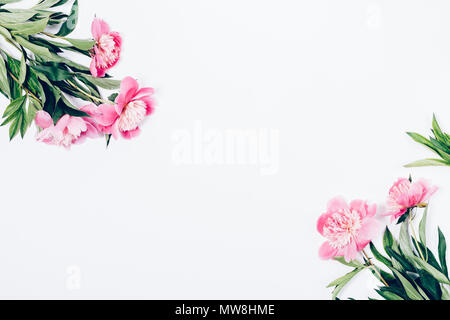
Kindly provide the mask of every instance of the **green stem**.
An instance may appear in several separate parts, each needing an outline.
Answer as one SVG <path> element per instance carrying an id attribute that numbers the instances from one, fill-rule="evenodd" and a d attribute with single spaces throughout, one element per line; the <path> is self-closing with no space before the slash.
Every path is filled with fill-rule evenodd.
<path id="1" fill-rule="evenodd" d="M 38 98 L 27 88 L 22 84 L 21 85 L 19 81 L 9 70 L 8 73 L 14 81 L 18 83 L 23 90 L 25 90 L 26 93 L 34 99 L 42 106 L 42 101 Z"/>
<path id="2" fill-rule="evenodd" d="M 381 280 L 386 287 L 389 287 L 388 283 L 385 280 L 382 276 L 381 274 L 372 262 L 371 260 L 365 251 L 366 250 L 362 250 L 362 252 L 369 264 L 371 268 L 372 268 L 379 278 L 379 280 Z"/>
<path id="3" fill-rule="evenodd" d="M 97 102 L 108 104 L 110 104 L 114 105 L 114 103 L 113 102 L 98 98 L 94 96 L 93 96 L 86 92 L 75 84 L 69 80 L 66 80 L 70 85 L 79 91 L 86 96 L 93 100 Z"/>

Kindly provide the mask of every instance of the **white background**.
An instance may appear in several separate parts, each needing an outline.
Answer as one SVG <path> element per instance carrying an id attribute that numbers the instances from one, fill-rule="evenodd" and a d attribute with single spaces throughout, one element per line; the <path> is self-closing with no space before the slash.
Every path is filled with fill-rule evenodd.
<path id="1" fill-rule="evenodd" d="M 438 115 L 442 126 L 450 130 L 450 3 L 446 1 L 405 1 L 191 0 L 112 0 L 80 0 L 80 23 L 73 37 L 90 37 L 90 23 L 95 15 L 103 18 L 125 38 L 122 61 L 111 73 L 119 78 L 132 75 L 143 84 L 156 88 L 158 104 L 156 113 L 144 126 L 142 135 L 134 141 L 115 141 L 107 151 L 103 140 L 91 141 L 67 151 L 35 143 L 33 127 L 24 141 L 17 139 L 9 143 L 7 128 L 0 128 L 0 298 L 38 298 L 259 299 L 329 299 L 327 284 L 348 270 L 336 263 L 319 260 L 317 252 L 323 240 L 316 230 L 316 222 L 331 197 L 337 195 L 383 203 L 391 184 L 400 176 L 426 177 L 442 188 L 432 200 L 430 233 L 438 224 L 450 236 L 450 218 L 448 207 L 450 170 L 446 168 L 404 169 L 402 165 L 431 155 L 426 149 L 414 143 L 405 135 L 406 130 L 428 133 L 433 112 Z M 178 164 L 173 158 L 176 132 L 193 132 L 199 123 L 205 132 L 225 133 L 229 130 L 277 130 L 279 137 L 272 150 L 273 159 L 279 159 L 274 175 L 262 174 L 259 165 Z M 344 297 L 367 298 L 373 285 L 369 275 L 363 275 L 344 292 Z M 2 98 L 0 110 L 8 103 Z"/>

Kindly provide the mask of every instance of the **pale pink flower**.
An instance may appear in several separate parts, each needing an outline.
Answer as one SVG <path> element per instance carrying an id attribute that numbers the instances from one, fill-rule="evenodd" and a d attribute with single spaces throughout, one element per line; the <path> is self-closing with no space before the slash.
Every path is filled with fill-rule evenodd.
<path id="1" fill-rule="evenodd" d="M 328 240 L 320 247 L 319 256 L 323 259 L 329 259 L 335 257 L 344 257 L 347 262 L 357 259 L 357 253 L 363 250 L 377 234 L 379 230 L 379 222 L 374 218 L 377 212 L 377 205 L 368 205 L 367 202 L 360 200 L 353 200 L 349 206 L 344 199 L 338 197 L 331 200 L 328 204 L 327 212 L 322 215 L 318 221 L 317 228 L 320 234 Z"/>
<path id="2" fill-rule="evenodd" d="M 426 206 L 426 203 L 437 190 L 438 188 L 429 184 L 426 180 L 420 180 L 416 182 L 412 182 L 408 179 L 404 178 L 400 178 L 390 189 L 387 201 L 387 215 L 392 216 L 392 220 L 398 219 L 407 212 L 407 209 Z"/>
<path id="3" fill-rule="evenodd" d="M 63 146 L 68 149 L 73 144 L 82 142 L 88 137 L 94 138 L 99 136 L 99 132 L 93 123 L 82 118 L 65 115 L 59 119 L 56 125 L 54 125 L 52 118 L 46 111 L 39 111 L 36 116 L 35 120 L 37 125 L 43 130 L 37 135 L 37 140 L 50 145 Z"/>
<path id="4" fill-rule="evenodd" d="M 122 42 L 121 36 L 116 32 L 111 32 L 108 24 L 104 21 L 98 18 L 95 18 L 92 24 L 92 34 L 96 43 L 92 51 L 92 60 L 90 68 L 91 74 L 95 77 L 105 77 L 107 70 L 108 70 L 116 65 L 120 58 Z"/>
<path id="5" fill-rule="evenodd" d="M 140 126 L 143 122 L 153 111 L 154 102 L 152 98 L 153 92 L 153 88 L 143 88 L 139 89 L 139 85 L 137 81 L 131 77 L 127 77 L 122 81 L 120 93 L 116 100 L 116 104 L 102 104 L 97 107 L 91 104 L 80 109 L 91 115 L 103 133 L 110 134 L 116 139 L 120 136 L 129 139 L 136 137 L 140 132 Z"/>

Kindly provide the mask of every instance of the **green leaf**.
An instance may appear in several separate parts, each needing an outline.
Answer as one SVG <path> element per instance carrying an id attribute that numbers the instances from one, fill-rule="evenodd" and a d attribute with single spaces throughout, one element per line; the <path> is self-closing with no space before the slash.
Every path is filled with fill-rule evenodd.
<path id="1" fill-rule="evenodd" d="M 444 300 L 448 300 L 446 301 L 450 300 L 450 295 L 448 291 L 444 286 L 445 285 L 441 285 L 442 294 L 441 299 Z"/>
<path id="2" fill-rule="evenodd" d="M 424 298 L 404 276 L 398 271 L 394 269 L 392 269 L 395 275 L 399 280 L 402 284 L 408 297 L 413 300 L 424 300 Z"/>
<path id="3" fill-rule="evenodd" d="M 394 293 L 387 291 L 375 290 L 376 292 L 386 300 L 404 300 L 404 299 Z"/>
<path id="4" fill-rule="evenodd" d="M 34 10 L 20 10 L 22 11 L 10 12 L 0 12 L 0 24 L 6 24 L 23 23 L 29 20 L 37 14 L 38 13 Z"/>
<path id="5" fill-rule="evenodd" d="M 51 54 L 48 48 L 38 45 L 35 44 L 19 36 L 16 36 L 15 39 L 19 44 L 29 50 L 35 55 L 40 57 L 44 59 L 47 59 L 51 57 Z"/>
<path id="6" fill-rule="evenodd" d="M 426 247 L 427 243 L 426 242 L 426 227 L 428 210 L 428 206 L 427 206 L 424 211 L 421 221 L 419 225 L 419 236 L 420 240 L 425 247 Z"/>
<path id="7" fill-rule="evenodd" d="M 41 0 L 38 4 L 33 7 L 33 8 L 38 9 L 46 9 L 50 8 L 55 7 L 62 4 L 64 2 L 60 0 Z M 68 1 L 63 1 L 66 2 Z"/>
<path id="8" fill-rule="evenodd" d="M 61 101 L 64 105 L 63 107 L 61 104 L 61 107 L 65 114 L 68 114 L 75 117 L 85 117 L 89 118 L 91 116 L 87 114 L 88 113 L 82 111 L 77 108 L 63 95 L 61 95 Z"/>
<path id="9" fill-rule="evenodd" d="M 37 20 L 29 22 L 21 23 L 7 24 L 3 24 L 3 27 L 5 27 L 10 30 L 12 35 L 19 34 L 22 36 L 26 36 L 40 33 L 44 31 L 47 26 L 48 22 L 48 19 L 39 19 L 41 20 Z"/>
<path id="10" fill-rule="evenodd" d="M 108 97 L 108 100 L 115 103 L 116 100 L 119 94 L 117 93 L 115 93 L 111 95 Z"/>
<path id="11" fill-rule="evenodd" d="M 49 63 L 45 65 L 37 65 L 32 67 L 34 70 L 42 73 L 52 81 L 61 81 L 73 78 L 73 74 L 64 67 L 64 65 L 57 63 Z"/>
<path id="12" fill-rule="evenodd" d="M 26 78 L 27 72 L 27 66 L 26 62 L 25 57 L 23 54 L 21 59 L 20 66 L 20 70 L 18 80 L 20 85 L 22 85 L 24 82 Z"/>
<path id="13" fill-rule="evenodd" d="M 433 131 L 437 139 L 445 145 L 450 141 L 442 131 L 437 121 L 435 114 L 433 116 L 433 120 L 432 124 L 433 128 Z"/>
<path id="14" fill-rule="evenodd" d="M 8 77 L 8 74 L 5 62 L 2 56 L 0 54 L 0 88 L 9 98 L 11 94 L 10 89 Z"/>
<path id="15" fill-rule="evenodd" d="M 22 0 L 0 0 L 0 5 L 8 4 L 18 2 Z"/>
<path id="16" fill-rule="evenodd" d="M 377 249 L 373 243 L 372 241 L 370 244 L 370 248 L 372 253 L 377 260 L 381 262 L 385 265 L 389 267 L 392 267 L 392 264 L 390 260 L 382 255 Z"/>
<path id="17" fill-rule="evenodd" d="M 448 279 L 448 272 L 446 258 L 446 249 L 447 251 L 446 241 L 445 237 L 440 228 L 438 229 L 439 235 L 439 246 L 438 244 L 439 258 L 440 262 L 443 272 L 447 277 Z"/>
<path id="18" fill-rule="evenodd" d="M 412 256 L 414 255 L 412 247 L 410 242 L 410 238 L 408 228 L 408 224 L 404 222 L 401 226 L 400 232 L 399 239 L 400 248 L 406 257 Z"/>
<path id="19" fill-rule="evenodd" d="M 108 148 L 110 144 L 111 140 L 112 134 L 107 134 L 105 135 L 106 141 L 106 147 Z"/>
<path id="20" fill-rule="evenodd" d="M 8 107 L 6 109 L 3 115 L 3 118 L 6 118 L 15 113 L 22 108 L 26 100 L 26 96 L 22 96 L 12 101 Z"/>
<path id="21" fill-rule="evenodd" d="M 15 118 L 10 127 L 9 132 L 10 141 L 13 140 L 19 131 L 20 126 L 21 127 L 22 118 L 22 114 L 21 112 L 19 116 Z"/>
<path id="22" fill-rule="evenodd" d="M 423 145 L 428 147 L 433 150 L 435 150 L 435 148 L 430 141 L 421 135 L 417 133 L 408 132 L 407 134 L 415 141 Z"/>
<path id="23" fill-rule="evenodd" d="M 344 257 L 335 257 L 334 260 L 341 263 L 342 264 L 346 266 L 352 267 L 355 268 L 363 267 L 363 264 L 360 262 L 356 260 L 348 262 L 347 263 Z"/>
<path id="24" fill-rule="evenodd" d="M 388 227 L 387 226 L 383 237 L 383 245 L 386 252 L 390 257 L 388 250 L 387 250 L 388 248 L 391 249 L 394 243 L 394 240 L 391 232 L 390 231 Z"/>
<path id="25" fill-rule="evenodd" d="M 87 51 L 93 48 L 96 42 L 94 41 L 96 40 L 83 40 L 75 39 L 65 38 L 65 40 L 72 44 L 72 45 L 78 49 L 82 50 Z"/>
<path id="26" fill-rule="evenodd" d="M 426 262 L 419 258 L 414 256 L 415 257 L 411 257 L 415 262 L 416 264 L 426 271 L 438 281 L 441 283 L 450 285 L 450 282 L 446 275 L 445 275 L 435 268 Z"/>
<path id="27" fill-rule="evenodd" d="M 331 283 L 327 286 L 328 288 L 332 287 L 336 287 L 335 288 L 332 295 L 332 299 L 336 301 L 337 297 L 344 287 L 350 282 L 353 278 L 355 276 L 360 272 L 366 268 L 356 268 L 351 272 L 336 280 Z"/>
<path id="28" fill-rule="evenodd" d="M 443 160 L 437 159 L 425 159 L 423 160 L 417 161 L 404 166 L 407 168 L 422 167 L 435 166 L 446 166 L 450 165 L 450 163 Z"/>
<path id="29" fill-rule="evenodd" d="M 79 10 L 78 0 L 75 0 L 75 1 L 72 7 L 71 12 L 69 16 L 66 21 L 62 25 L 58 33 L 56 34 L 59 36 L 66 36 L 73 32 L 75 30 L 78 20 L 78 8 Z"/>
<path id="30" fill-rule="evenodd" d="M 92 83 L 97 86 L 104 89 L 111 90 L 117 89 L 120 88 L 121 82 L 122 81 L 105 78 L 99 78 L 93 77 L 89 75 L 83 74 L 79 74 L 79 75 Z"/>
<path id="31" fill-rule="evenodd" d="M 424 294 L 430 297 L 434 300 L 440 300 L 441 298 L 442 292 L 440 283 L 435 279 L 429 273 L 424 270 L 418 270 L 419 276 L 420 277 L 416 280 L 419 286 L 417 287 L 422 288 L 427 292 Z"/>

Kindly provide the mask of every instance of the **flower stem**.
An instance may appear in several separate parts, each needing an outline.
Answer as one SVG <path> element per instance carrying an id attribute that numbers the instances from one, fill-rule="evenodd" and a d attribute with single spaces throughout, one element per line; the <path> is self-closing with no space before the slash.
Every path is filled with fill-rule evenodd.
<path id="1" fill-rule="evenodd" d="M 86 92 L 75 84 L 69 80 L 66 80 L 70 85 L 79 91 L 86 96 L 95 101 L 101 103 L 110 104 L 114 105 L 114 103 L 113 102 L 98 98 L 94 96 L 93 96 Z"/>
<path id="2" fill-rule="evenodd" d="M 362 250 L 362 252 L 366 259 L 370 265 L 371 267 L 386 287 L 389 287 L 388 283 L 385 280 L 382 276 L 381 274 L 372 262 L 371 260 L 365 251 L 366 250 Z"/>
<path id="3" fill-rule="evenodd" d="M 9 70 L 8 73 L 14 81 L 18 83 L 25 92 L 34 99 L 41 105 L 42 105 L 42 101 L 38 98 L 27 88 L 22 84 L 22 86 L 18 80 Z"/>
<path id="4" fill-rule="evenodd" d="M 425 259 L 421 249 L 415 232 L 414 227 L 412 224 L 412 219 L 410 214 L 408 221 L 409 227 L 411 230 L 413 238 L 416 244 L 417 249 L 422 260 L 426 262 L 426 259 Z"/>

